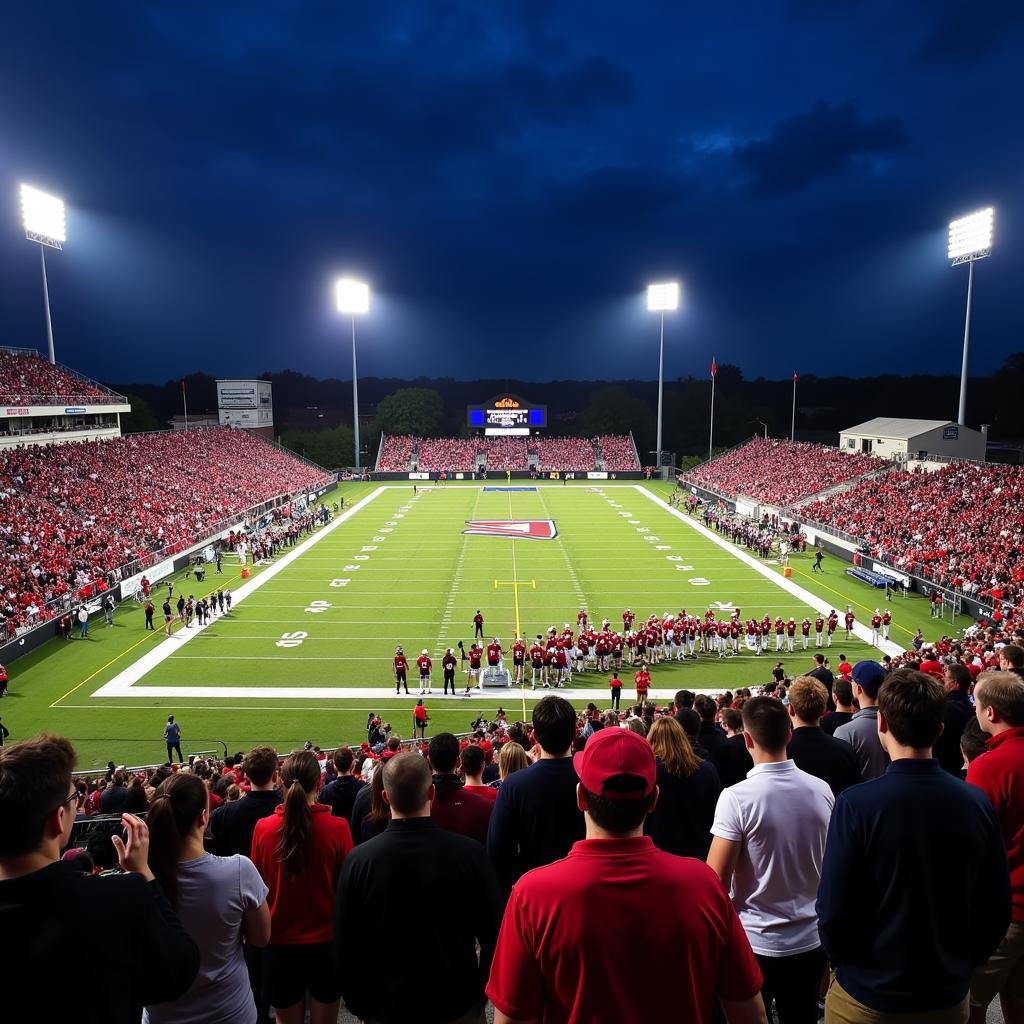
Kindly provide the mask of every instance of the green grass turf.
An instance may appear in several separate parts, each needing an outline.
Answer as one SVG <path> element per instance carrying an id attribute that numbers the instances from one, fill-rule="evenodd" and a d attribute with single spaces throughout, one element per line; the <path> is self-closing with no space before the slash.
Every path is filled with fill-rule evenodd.
<path id="1" fill-rule="evenodd" d="M 629 605 L 639 617 L 681 609 L 700 614 L 714 601 L 738 604 L 744 616 L 768 613 L 802 618 L 808 608 L 631 487 L 546 484 L 535 491 L 485 492 L 479 484 L 435 487 L 410 504 L 412 485 L 386 490 L 207 629 L 142 676 L 129 697 L 94 697 L 96 690 L 162 641 L 162 634 L 144 633 L 142 609 L 132 601 L 120 607 L 113 630 L 94 620 L 89 641 L 53 641 L 11 666 L 11 695 L 0 707 L 13 738 L 52 729 L 74 740 L 84 767 L 120 762 L 150 763 L 163 760 L 162 726 L 171 711 L 182 722 L 184 750 L 246 749 L 257 741 L 288 750 L 308 739 L 325 746 L 361 740 L 368 710 L 378 711 L 406 736 L 414 695 L 395 702 L 389 664 L 396 643 L 402 643 L 411 661 L 425 646 L 435 658 L 445 646 L 472 639 L 472 615 L 481 608 L 488 633 L 508 644 L 515 633 L 515 591 L 507 583 L 519 579 L 520 624 L 526 637 L 574 619 L 581 606 L 619 626 L 622 608 Z M 776 658 L 771 654 L 656 666 L 651 683 L 657 689 L 718 689 L 766 682 Z M 844 575 L 845 564 L 829 557 L 824 576 L 810 575 L 810 555 L 792 559 L 795 581 L 841 609 L 851 602 L 863 622 L 882 595 Z M 146 694 L 147 686 L 192 688 L 208 686 L 379 687 L 380 697 L 351 699 L 189 695 L 161 697 Z M 439 672 L 429 704 L 432 731 L 463 731 L 481 710 L 493 715 L 500 699 L 511 715 L 523 711 L 520 699 L 486 693 L 455 701 L 439 697 Z M 466 519 L 555 519 L 559 534 L 553 542 L 463 535 Z M 952 626 L 930 619 L 924 599 L 894 600 L 893 640 L 907 644 L 919 625 L 933 639 Z M 869 657 L 868 644 L 838 639 L 830 656 Z M 340 490 L 349 505 L 376 490 L 376 485 L 346 484 Z M 810 666 L 810 656 L 781 654 L 790 675 Z M 575 681 L 575 689 L 604 688 L 605 677 L 589 672 Z M 310 635 L 294 648 L 278 648 L 282 635 L 303 629 Z M 226 580 L 208 577 L 207 589 L 238 586 L 237 565 Z M 313 601 L 331 602 L 325 612 L 305 612 Z M 197 592 L 179 578 L 174 592 Z M 651 491 L 667 496 L 669 485 L 652 484 Z M 346 587 L 331 587 L 332 579 L 350 579 Z"/>

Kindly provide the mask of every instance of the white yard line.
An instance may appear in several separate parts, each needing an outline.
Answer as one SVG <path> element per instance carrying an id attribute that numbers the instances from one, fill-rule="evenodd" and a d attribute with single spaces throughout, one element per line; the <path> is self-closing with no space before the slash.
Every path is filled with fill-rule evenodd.
<path id="1" fill-rule="evenodd" d="M 664 500 L 638 484 L 635 489 L 664 510 L 712 542 L 792 596 L 796 597 L 811 608 L 825 615 L 834 607 L 790 579 L 780 576 L 752 556 L 732 544 L 693 518 L 669 506 Z M 904 653 L 904 647 L 890 641 L 882 641 L 877 649 L 894 657 Z M 856 621 L 854 625 L 854 635 L 871 646 L 871 633 L 869 628 Z M 834 638 L 833 647 L 838 646 Z"/>

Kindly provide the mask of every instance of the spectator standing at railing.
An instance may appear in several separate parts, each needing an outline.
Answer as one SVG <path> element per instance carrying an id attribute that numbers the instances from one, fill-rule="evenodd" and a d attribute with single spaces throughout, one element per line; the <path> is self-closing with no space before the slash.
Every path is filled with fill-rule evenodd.
<path id="1" fill-rule="evenodd" d="M 257 1024 L 257 1011 L 243 953 L 243 936 L 248 947 L 263 948 L 269 942 L 271 922 L 266 885 L 248 857 L 237 855 L 222 857 L 205 852 L 204 837 L 209 819 L 209 794 L 203 782 L 194 775 L 180 773 L 162 782 L 150 807 L 147 824 L 150 830 L 149 866 L 182 923 L 201 951 L 199 974 L 187 992 L 171 1002 L 147 1007 L 142 1024 L 193 1024 L 200 1021 L 230 1021 L 236 1024 Z"/>
<path id="2" fill-rule="evenodd" d="M 54 1020 L 101 1024 L 138 1024 L 143 1007 L 176 999 L 186 991 L 196 977 L 200 961 L 198 949 L 177 918 L 148 865 L 149 834 L 145 822 L 131 815 L 123 815 L 126 841 L 115 835 L 113 842 L 123 874 L 91 877 L 58 858 L 71 839 L 79 793 L 71 778 L 76 756 L 70 742 L 59 736 L 41 736 L 0 750 L 0 916 L 0 962 L 3 966 L 2 1001 L 5 1020 Z M 60 983 L 58 964 L 78 963 L 98 950 L 102 951 L 101 979 L 84 998 L 80 986 Z"/>

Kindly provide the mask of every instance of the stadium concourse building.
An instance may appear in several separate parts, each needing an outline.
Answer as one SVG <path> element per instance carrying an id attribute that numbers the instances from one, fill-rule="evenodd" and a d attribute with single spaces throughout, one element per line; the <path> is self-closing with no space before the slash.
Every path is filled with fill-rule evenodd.
<path id="1" fill-rule="evenodd" d="M 872 455 L 888 461 L 905 462 L 910 460 L 927 461 L 937 458 L 984 462 L 986 457 L 987 424 L 978 431 L 948 420 L 931 420 L 879 417 L 840 431 L 840 449 L 845 452 Z"/>

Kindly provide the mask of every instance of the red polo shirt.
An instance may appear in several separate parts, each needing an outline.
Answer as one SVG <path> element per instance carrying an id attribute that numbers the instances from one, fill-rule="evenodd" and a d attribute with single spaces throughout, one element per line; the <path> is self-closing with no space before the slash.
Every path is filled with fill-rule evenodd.
<path id="1" fill-rule="evenodd" d="M 678 857 L 656 849 L 649 837 L 577 841 L 566 858 L 526 873 L 513 888 L 502 924 L 486 991 L 494 1005 L 512 1019 L 543 1019 L 546 1024 L 591 1024 L 596 1021 L 644 1024 L 665 1019 L 665 992 L 662 986 L 637 984 L 638 977 L 672 977 L 671 1018 L 710 1024 L 715 994 L 727 1001 L 747 1000 L 759 992 L 763 978 L 731 902 L 716 874 L 699 860 Z"/>
<path id="2" fill-rule="evenodd" d="M 335 886 L 344 859 L 354 846 L 348 822 L 343 818 L 333 816 L 328 805 L 313 803 L 310 807 L 313 828 L 309 859 L 304 870 L 296 877 L 285 874 L 276 852 L 284 821 L 284 805 L 278 805 L 273 814 L 258 821 L 253 835 L 252 860 L 270 890 L 267 898 L 271 914 L 273 945 L 331 942 L 334 934 L 333 921 Z"/>
<path id="3" fill-rule="evenodd" d="M 1024 923 L 1024 727 L 1011 727 L 987 740 L 987 751 L 971 762 L 967 772 L 967 782 L 976 785 L 986 793 L 998 816 L 1009 862 L 1012 898 L 1012 921 Z"/>

